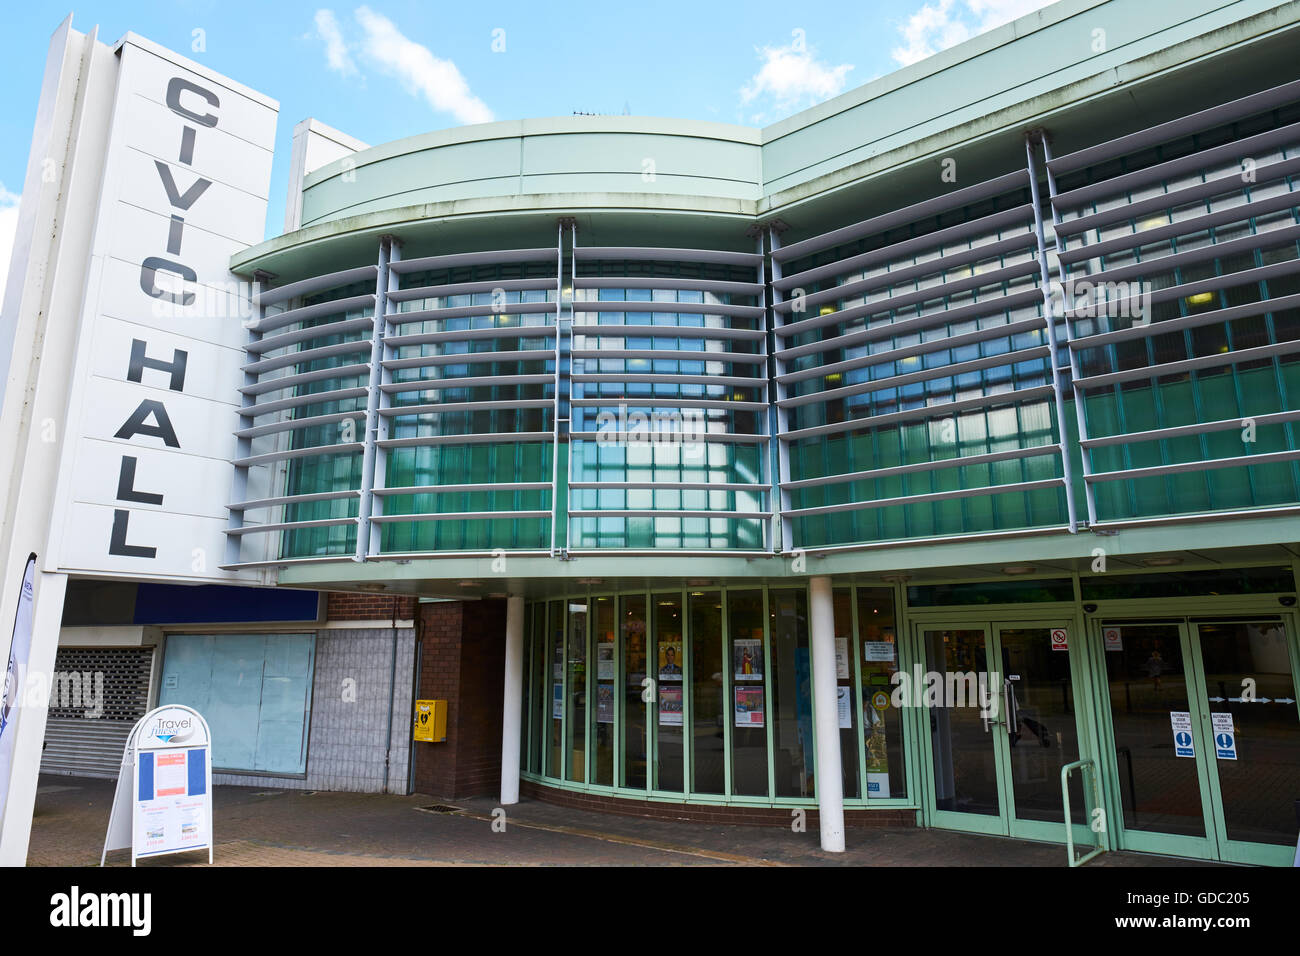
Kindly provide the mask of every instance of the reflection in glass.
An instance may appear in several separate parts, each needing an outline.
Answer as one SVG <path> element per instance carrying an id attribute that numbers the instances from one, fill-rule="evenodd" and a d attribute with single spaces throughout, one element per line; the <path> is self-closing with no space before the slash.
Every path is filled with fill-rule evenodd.
<path id="1" fill-rule="evenodd" d="M 1289 845 L 1294 844 L 1296 825 L 1293 802 L 1300 798 L 1300 727 L 1285 628 L 1281 620 L 1197 624 L 1216 756 L 1219 735 L 1230 725 L 1235 759 L 1215 759 L 1228 837 L 1232 840 Z M 1219 716 L 1220 727 L 1214 727 L 1215 714 Z"/>
<path id="2" fill-rule="evenodd" d="M 568 694 L 567 723 L 569 764 L 568 769 L 568 780 L 575 782 L 585 782 L 587 699 L 587 605 L 585 601 L 574 600 L 568 602 L 567 657 L 568 669 Z"/>
<path id="3" fill-rule="evenodd" d="M 656 669 L 657 708 L 654 716 L 656 731 L 654 790 L 680 792 L 683 786 L 684 736 L 683 732 L 684 708 L 682 609 L 680 595 L 674 594 L 653 595 L 654 644 L 651 649 Z"/>
<path id="4" fill-rule="evenodd" d="M 764 646 L 764 603 L 762 590 L 728 592 L 728 648 L 730 660 L 727 665 L 732 678 L 732 699 L 729 703 L 733 725 L 732 736 L 732 792 L 737 795 L 768 796 L 766 701 L 763 678 L 766 656 Z"/>
<path id="5" fill-rule="evenodd" d="M 935 807 L 940 810 L 998 816 L 1000 811 L 994 743 L 979 705 L 976 679 L 969 681 L 952 680 L 952 686 L 962 691 L 962 699 L 947 700 L 942 692 L 926 709 L 930 725 L 934 767 Z M 924 630 L 923 637 L 928 669 L 945 675 L 946 687 L 951 675 L 981 674 L 988 671 L 984 630 Z"/>
<path id="6" fill-rule="evenodd" d="M 892 706 L 893 674 L 901 668 L 895 622 L 893 590 L 888 588 L 858 588 L 857 592 L 859 644 L 865 765 L 868 799 L 902 798 L 907 796 L 901 710 Z"/>
<path id="7" fill-rule="evenodd" d="M 615 609 L 613 597 L 595 598 L 593 626 L 594 665 L 589 671 L 593 680 L 590 711 L 592 742 L 594 757 L 591 783 L 608 786 L 613 785 L 615 717 L 616 664 L 615 649 Z"/>
<path id="8" fill-rule="evenodd" d="M 619 632 L 623 678 L 622 732 L 623 736 L 621 786 L 634 789 L 645 789 L 647 782 L 647 704 L 643 696 L 646 692 L 647 630 L 646 598 L 643 594 L 620 597 Z"/>
<path id="9" fill-rule="evenodd" d="M 1051 627 L 1000 629 L 1003 706 L 1006 712 L 1015 812 L 1018 819 L 1064 822 L 1060 777 L 1061 767 L 1078 759 L 1078 744 L 1069 652 L 1052 651 Z M 1071 802 L 1073 822 L 1085 823 L 1085 804 L 1076 793 Z"/>
<path id="10" fill-rule="evenodd" d="M 549 745 L 547 755 L 546 775 L 555 778 L 563 777 L 562 754 L 563 681 L 564 675 L 564 603 L 552 600 L 548 605 L 549 624 L 548 631 L 548 656 L 550 660 L 549 674 L 547 679 L 549 724 Z"/>
<path id="11" fill-rule="evenodd" d="M 783 797 L 811 797 L 814 793 L 814 751 L 812 723 L 811 676 L 808 640 L 807 595 L 803 590 L 784 589 L 771 591 L 771 673 L 775 795 Z"/>
<path id="12" fill-rule="evenodd" d="M 722 609 L 720 592 L 693 592 L 690 596 L 690 612 L 692 747 L 692 767 L 691 788 L 694 793 L 721 794 L 725 792 L 724 722 L 728 716 L 724 695 L 722 643 Z"/>
<path id="13" fill-rule="evenodd" d="M 1123 649 L 1105 652 L 1124 823 L 1126 828 L 1201 837 L 1205 835 L 1196 757 L 1178 757 L 1171 715 L 1189 715 L 1188 691 L 1180 642 L 1181 627 L 1177 624 L 1125 625 L 1117 627 Z"/>
<path id="14" fill-rule="evenodd" d="M 840 742 L 844 798 L 855 799 L 859 797 L 858 754 L 856 708 L 852 666 L 854 658 L 854 644 L 852 624 L 852 590 L 848 588 L 836 588 L 833 593 L 834 624 L 837 684 L 837 722 L 840 729 Z"/>

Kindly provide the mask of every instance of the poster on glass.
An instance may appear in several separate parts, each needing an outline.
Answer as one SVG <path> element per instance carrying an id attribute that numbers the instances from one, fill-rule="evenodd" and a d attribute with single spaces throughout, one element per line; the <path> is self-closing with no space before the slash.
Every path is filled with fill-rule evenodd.
<path id="1" fill-rule="evenodd" d="M 886 799 L 890 797 L 887 729 L 885 716 L 891 705 L 890 694 L 881 688 L 864 697 L 864 723 L 866 760 L 867 792 L 868 798 Z"/>
<path id="2" fill-rule="evenodd" d="M 614 722 L 614 685 L 609 683 L 599 683 L 597 687 L 597 722 L 609 724 Z"/>
<path id="3" fill-rule="evenodd" d="M 763 658 L 761 635 L 759 638 L 742 638 L 734 640 L 733 645 L 734 679 L 738 681 L 763 681 Z"/>
<path id="4" fill-rule="evenodd" d="M 660 681 L 681 681 L 683 677 L 681 666 L 681 640 L 679 635 L 673 635 L 658 641 L 658 672 Z"/>
<path id="5" fill-rule="evenodd" d="M 755 686 L 738 686 L 734 688 L 735 698 L 735 723 L 737 727 L 747 727 L 760 728 L 764 727 L 764 707 L 763 688 Z"/>
<path id="6" fill-rule="evenodd" d="M 660 686 L 659 691 L 659 722 L 661 726 L 668 725 L 679 726 L 683 725 L 683 689 L 679 686 Z"/>

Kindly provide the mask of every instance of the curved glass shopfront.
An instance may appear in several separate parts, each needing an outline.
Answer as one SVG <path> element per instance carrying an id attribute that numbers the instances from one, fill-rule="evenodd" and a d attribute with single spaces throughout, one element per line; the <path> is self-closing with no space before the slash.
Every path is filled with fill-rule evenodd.
<path id="1" fill-rule="evenodd" d="M 801 587 L 743 586 L 582 595 L 536 602 L 527 606 L 522 764 L 524 776 L 547 785 L 665 801 L 765 805 L 811 805 L 815 802 L 813 718 L 810 679 L 807 589 Z M 901 657 L 892 587 L 838 587 L 833 591 L 844 800 L 850 805 L 910 806 L 904 716 L 890 704 L 895 672 L 909 665 Z"/>

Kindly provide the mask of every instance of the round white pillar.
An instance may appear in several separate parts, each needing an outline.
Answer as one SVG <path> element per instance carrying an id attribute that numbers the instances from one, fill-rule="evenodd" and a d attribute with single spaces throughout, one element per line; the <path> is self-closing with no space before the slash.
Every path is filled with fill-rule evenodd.
<path id="1" fill-rule="evenodd" d="M 818 576 L 810 578 L 810 638 L 813 710 L 816 738 L 815 769 L 815 788 L 819 812 L 821 848 L 829 852 L 843 852 L 845 847 L 842 768 L 838 712 L 833 597 L 830 577 Z"/>
<path id="2" fill-rule="evenodd" d="M 503 806 L 519 803 L 520 776 L 522 697 L 523 690 L 524 596 L 512 594 L 507 597 L 506 638 L 504 677 L 501 782 L 500 802 Z"/>

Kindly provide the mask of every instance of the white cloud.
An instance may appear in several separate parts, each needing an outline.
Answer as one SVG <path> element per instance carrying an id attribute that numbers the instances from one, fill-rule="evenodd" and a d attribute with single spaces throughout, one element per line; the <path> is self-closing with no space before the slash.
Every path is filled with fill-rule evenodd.
<path id="1" fill-rule="evenodd" d="M 397 78 L 411 94 L 422 96 L 435 111 L 449 114 L 460 124 L 488 123 L 494 118 L 491 110 L 471 91 L 467 82 L 454 62 L 438 57 L 427 47 L 407 37 L 391 20 L 363 5 L 354 11 L 356 25 L 347 36 L 333 10 L 323 8 L 316 11 L 314 19 L 317 36 L 324 41 L 327 64 L 331 70 L 345 77 L 362 75 L 357 62 L 373 64 L 378 71 Z"/>
<path id="2" fill-rule="evenodd" d="M 902 44 L 891 51 L 892 58 L 901 66 L 909 65 L 989 30 L 1048 5 L 1053 0 L 936 0 L 925 4 L 905 21 L 899 28 Z"/>
<path id="3" fill-rule="evenodd" d="M 0 182 L 0 301 L 2 303 L 7 281 L 11 256 L 18 222 L 20 195 L 9 192 Z"/>
<path id="4" fill-rule="evenodd" d="M 759 70 L 740 91 L 741 105 L 748 105 L 763 96 L 778 111 L 787 112 L 831 98 L 844 90 L 847 75 L 854 67 L 848 64 L 832 66 L 819 61 L 812 50 L 799 39 L 784 47 L 764 47 L 757 51 L 763 63 Z"/>
<path id="5" fill-rule="evenodd" d="M 383 71 L 397 77 L 411 93 L 423 96 L 435 111 L 450 113 L 460 124 L 489 123 L 494 118 L 490 109 L 477 97 L 473 95 L 466 80 L 452 61 L 439 58 L 426 47 L 406 37 L 389 19 L 363 6 L 356 10 L 355 16 L 365 34 L 360 44 L 366 60 L 374 63 Z"/>
<path id="6" fill-rule="evenodd" d="M 314 16 L 318 36 L 325 41 L 327 61 L 330 69 L 346 77 L 356 75 L 359 71 L 349 52 L 337 20 L 333 12 L 328 9 L 319 9 Z"/>

